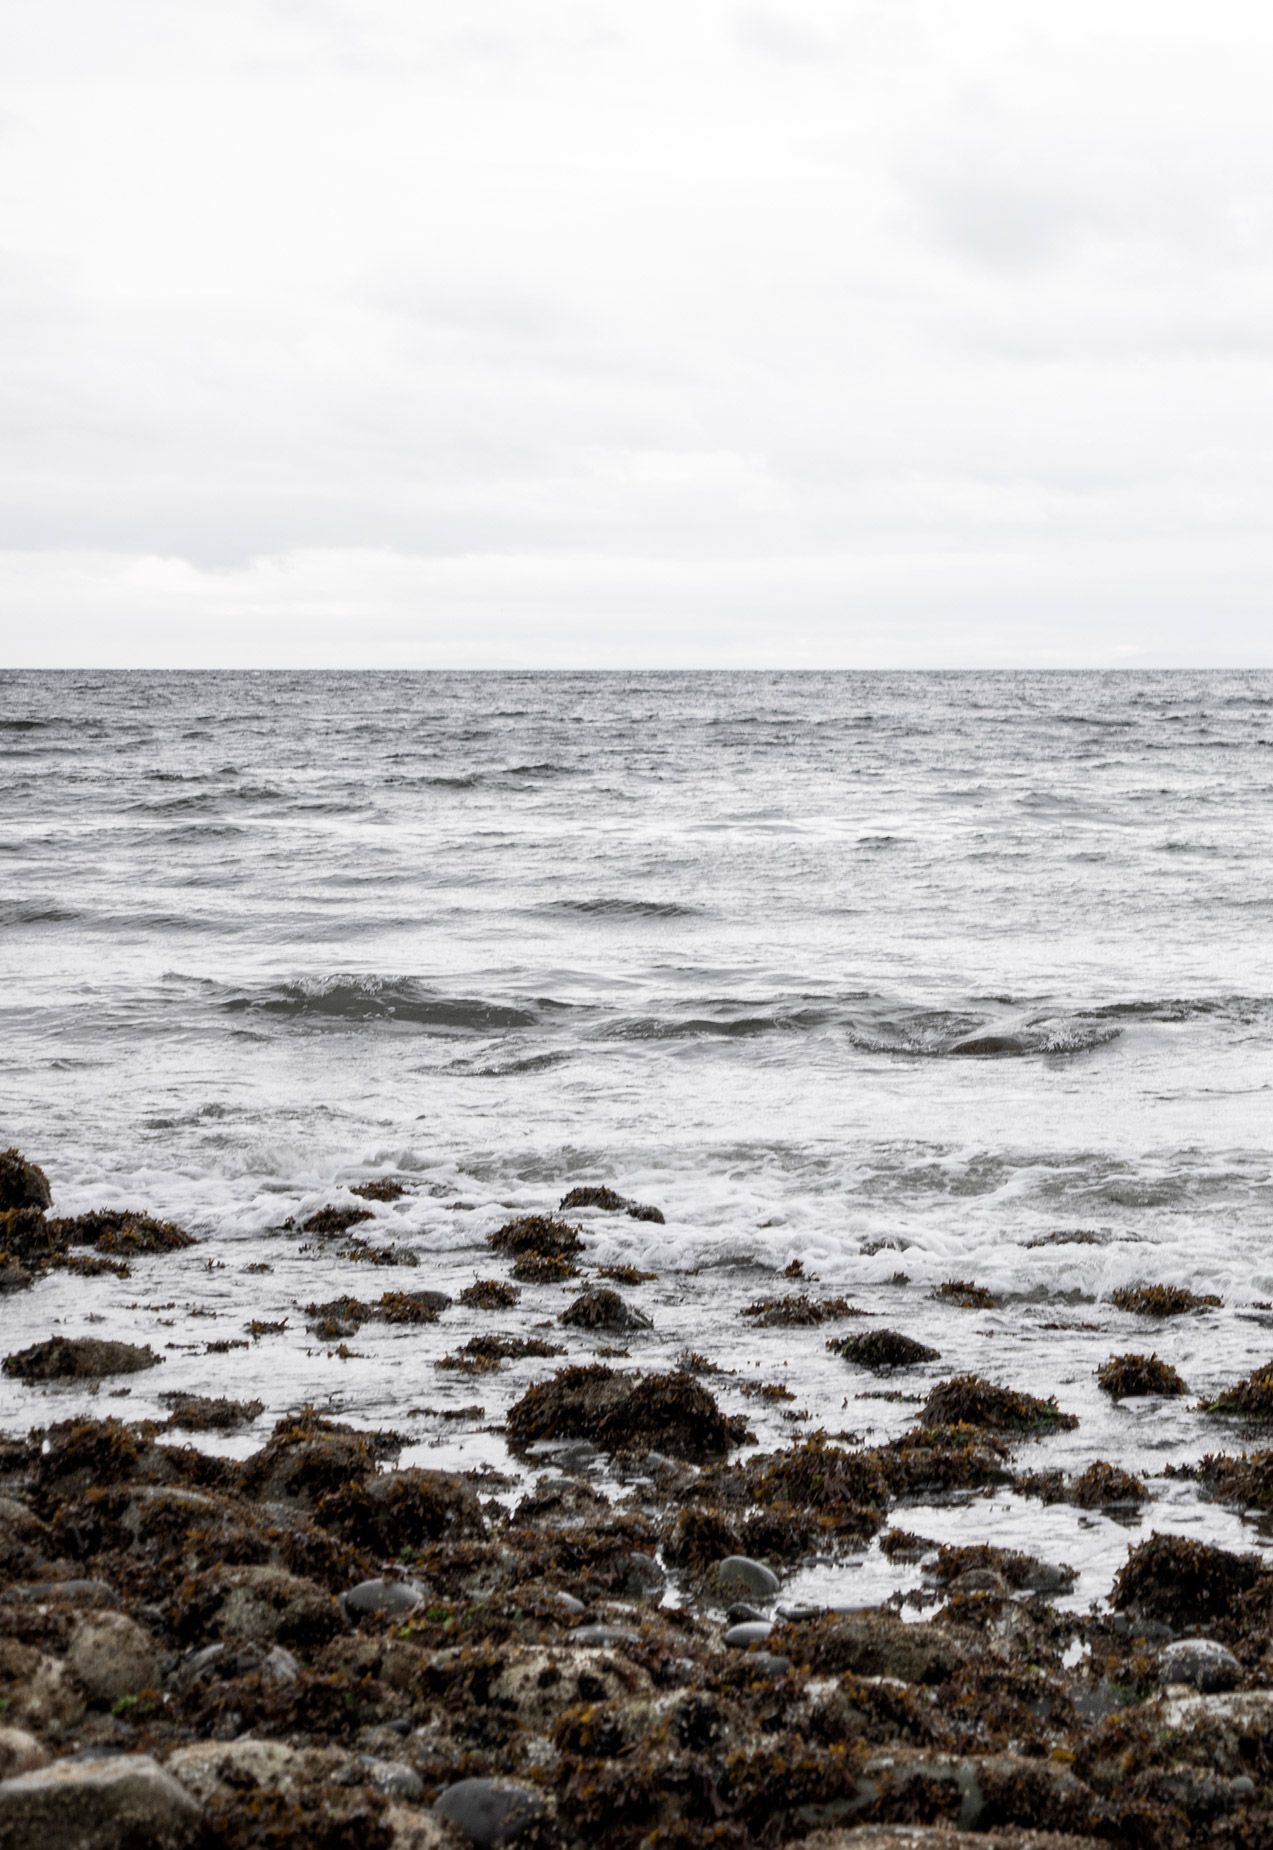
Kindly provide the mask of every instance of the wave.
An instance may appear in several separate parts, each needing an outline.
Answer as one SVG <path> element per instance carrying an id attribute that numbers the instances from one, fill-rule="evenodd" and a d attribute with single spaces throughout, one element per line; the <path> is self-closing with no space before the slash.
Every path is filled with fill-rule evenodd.
<path id="1" fill-rule="evenodd" d="M 568 899 L 547 902 L 528 909 L 537 914 L 572 915 L 607 918 L 652 918 L 671 919 L 707 916 L 707 908 L 678 902 L 616 897 L 598 897 L 587 899 Z"/>
<path id="2" fill-rule="evenodd" d="M 544 1009 L 566 1006 L 546 1000 L 524 1005 L 446 994 L 410 979 L 343 976 L 326 979 L 280 983 L 254 991 L 239 991 L 224 998 L 219 1005 L 229 1014 L 258 1014 L 296 1021 L 395 1021 L 444 1032 L 499 1032 L 536 1026 Z"/>

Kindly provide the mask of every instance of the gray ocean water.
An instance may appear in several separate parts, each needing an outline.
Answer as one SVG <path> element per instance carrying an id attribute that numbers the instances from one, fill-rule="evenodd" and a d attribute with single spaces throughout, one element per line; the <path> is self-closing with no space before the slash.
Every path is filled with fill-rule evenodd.
<path id="1" fill-rule="evenodd" d="M 591 1231 L 597 1258 L 641 1263 L 667 1279 L 794 1260 L 917 1328 L 932 1316 L 926 1288 L 954 1275 L 1008 1295 L 998 1338 L 1022 1385 L 1087 1381 L 1093 1362 L 1055 1322 L 1057 1305 L 1100 1307 L 1118 1284 L 1158 1278 L 1225 1297 L 1225 1341 L 1180 1331 L 1156 1343 L 1206 1387 L 1273 1342 L 1258 1306 L 1273 1296 L 1273 674 L 13 674 L 0 676 L 0 1131 L 50 1170 L 60 1210 L 133 1203 L 179 1220 L 225 1256 L 383 1171 L 413 1182 L 408 1201 L 376 1212 L 436 1266 L 473 1267 L 484 1233 L 513 1207 L 544 1208 L 576 1181 L 605 1179 L 665 1210 L 663 1227 L 602 1215 Z M 670 1340 L 704 1334 L 701 1296 L 679 1330 L 673 1290 L 664 1313 Z M 367 1376 L 368 1411 L 392 1392 Z M 73 1321 L 73 1299 L 42 1298 Z"/>

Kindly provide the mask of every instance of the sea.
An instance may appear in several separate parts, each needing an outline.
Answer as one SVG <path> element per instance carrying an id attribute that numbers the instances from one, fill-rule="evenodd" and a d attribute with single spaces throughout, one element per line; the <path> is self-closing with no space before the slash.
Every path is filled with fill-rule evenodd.
<path id="1" fill-rule="evenodd" d="M 602 1182 L 663 1212 L 661 1225 L 595 1209 L 581 1214 L 590 1265 L 634 1264 L 657 1278 L 629 1293 L 654 1320 L 629 1365 L 668 1366 L 688 1347 L 719 1362 L 721 1400 L 749 1376 L 787 1384 L 794 1404 L 738 1399 L 769 1447 L 817 1429 L 868 1439 L 903 1429 L 934 1380 L 968 1370 L 1060 1400 L 1080 1426 L 1033 1448 L 1039 1468 L 1110 1459 L 1148 1476 L 1155 1498 L 1139 1517 L 1082 1512 L 1000 1492 L 905 1516 L 920 1532 L 1032 1547 L 1076 1565 L 1079 1601 L 1103 1598 L 1129 1544 L 1157 1526 L 1260 1548 L 1261 1532 L 1165 1468 L 1244 1441 L 1196 1405 L 1273 1353 L 1273 678 L 1269 673 L 0 673 L 0 1135 L 48 1170 L 58 1212 L 131 1205 L 181 1223 L 201 1244 L 136 1266 L 129 1282 L 54 1276 L 0 1304 L 0 1349 L 59 1330 L 129 1335 L 165 1346 L 166 1367 L 99 1394 L 98 1411 L 156 1412 L 161 1389 L 256 1393 L 267 1407 L 257 1433 L 215 1442 L 250 1449 L 283 1410 L 309 1400 L 363 1424 L 406 1423 L 420 1458 L 510 1473 L 498 1427 L 504 1406 L 556 1364 L 530 1360 L 474 1385 L 431 1366 L 482 1312 L 418 1331 L 365 1326 L 344 1358 L 308 1330 L 303 1303 L 367 1281 L 295 1228 L 375 1176 L 409 1185 L 364 1227 L 417 1262 L 374 1283 L 453 1288 L 498 1269 L 484 1239 L 510 1214 L 551 1211 L 572 1186 Z M 740 1313 L 758 1294 L 795 1288 L 834 1294 L 940 1349 L 942 1360 L 883 1388 L 825 1349 L 828 1328 L 755 1330 Z M 1191 1398 L 1111 1403 L 1094 1381 L 1105 1357 L 1154 1349 L 1188 1379 Z M 804 1590 L 839 1599 L 877 1597 L 907 1580 L 875 1550 L 808 1568 Z M 1120 1285 L 1172 1283 L 1223 1299 L 1218 1309 L 1150 1325 L 1108 1303 Z M 85 1391 L 1 1381 L 0 1427 L 24 1430 L 84 1401 Z M 212 1319 L 226 1336 L 257 1320 L 286 1326 L 226 1355 L 206 1351 Z M 951 1279 L 983 1286 L 996 1303 L 974 1311 L 933 1293 Z M 523 1312 L 550 1324 L 567 1295 L 529 1287 Z"/>

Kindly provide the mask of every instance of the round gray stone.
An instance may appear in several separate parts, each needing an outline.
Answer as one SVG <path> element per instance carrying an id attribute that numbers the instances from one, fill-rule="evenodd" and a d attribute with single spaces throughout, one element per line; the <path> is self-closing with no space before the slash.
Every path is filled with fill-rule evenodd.
<path id="1" fill-rule="evenodd" d="M 765 1641 L 771 1634 L 774 1628 L 772 1624 L 764 1620 L 738 1623 L 732 1626 L 724 1633 L 724 1643 L 728 1648 L 746 1649 L 753 1645 Z"/>
<path id="2" fill-rule="evenodd" d="M 781 1588 L 778 1576 L 764 1564 L 743 1556 L 729 1556 L 716 1565 L 713 1576 L 717 1590 L 725 1595 L 740 1595 L 763 1601 L 771 1600 Z"/>
<path id="3" fill-rule="evenodd" d="M 478 1850 L 496 1850 L 497 1846 L 513 1843 L 520 1834 L 543 1815 L 545 1807 L 542 1797 L 532 1789 L 507 1780 L 472 1778 L 457 1782 L 444 1790 L 434 1803 L 434 1813 L 454 1824 Z"/>
<path id="4" fill-rule="evenodd" d="M 379 1578 L 359 1583 L 345 1594 L 343 1601 L 347 1612 L 356 1615 L 380 1613 L 395 1615 L 408 1613 L 420 1604 L 424 1597 L 420 1588 L 412 1582 Z"/>
<path id="5" fill-rule="evenodd" d="M 1160 1676 L 1165 1684 L 1187 1684 L 1205 1693 L 1232 1690 L 1241 1679 L 1242 1669 L 1240 1662 L 1227 1648 L 1215 1641 L 1204 1638 L 1187 1638 L 1164 1647 L 1159 1659 Z"/>

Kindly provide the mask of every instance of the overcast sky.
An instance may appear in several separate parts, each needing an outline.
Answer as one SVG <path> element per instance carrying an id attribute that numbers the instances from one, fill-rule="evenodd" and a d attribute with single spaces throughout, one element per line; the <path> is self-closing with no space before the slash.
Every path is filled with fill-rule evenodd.
<path id="1" fill-rule="evenodd" d="M 252 0 L 3 0 L 0 35 L 0 660 L 10 665 L 805 666 L 1272 664 L 1273 545 L 1273 8 L 1250 0 Z"/>

